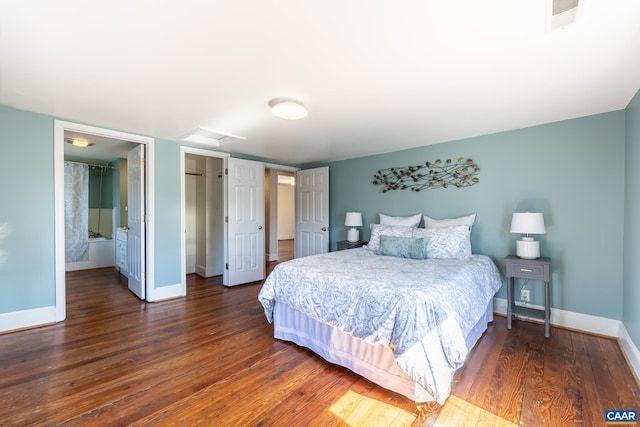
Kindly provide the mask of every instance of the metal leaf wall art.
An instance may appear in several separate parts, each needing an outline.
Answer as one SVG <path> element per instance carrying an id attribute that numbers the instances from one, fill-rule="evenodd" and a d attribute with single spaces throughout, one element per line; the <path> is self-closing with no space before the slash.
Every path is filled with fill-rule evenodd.
<path id="1" fill-rule="evenodd" d="M 393 190 L 404 190 L 408 189 L 418 192 L 425 189 L 447 188 L 451 186 L 456 188 L 467 187 L 474 185 L 479 182 L 477 175 L 481 168 L 470 159 L 465 159 L 461 157 L 455 163 L 450 159 L 443 161 L 439 159 L 434 162 L 428 161 L 421 165 L 402 167 L 395 167 L 379 170 L 374 174 L 373 185 L 379 185 L 384 187 L 379 191 L 383 193 Z"/>

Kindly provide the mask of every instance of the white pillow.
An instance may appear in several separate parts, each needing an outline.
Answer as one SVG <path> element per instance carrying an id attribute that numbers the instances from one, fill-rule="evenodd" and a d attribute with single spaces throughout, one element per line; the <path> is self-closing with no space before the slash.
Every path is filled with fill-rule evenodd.
<path id="1" fill-rule="evenodd" d="M 426 229 L 422 228 L 415 228 L 412 232 L 412 237 L 427 239 L 427 258 L 442 259 L 454 259 L 467 260 L 471 258 L 470 232 L 469 228 L 466 224 L 452 227 L 442 227 Z"/>
<path id="2" fill-rule="evenodd" d="M 369 241 L 366 247 L 370 250 L 375 252 L 379 250 L 380 246 L 380 236 L 382 235 L 411 238 L 414 227 L 400 226 L 396 226 L 377 224 L 371 224 L 371 233 Z"/>
<path id="3" fill-rule="evenodd" d="M 476 218 L 476 213 L 470 215 L 457 218 L 439 220 L 431 218 L 426 215 L 424 217 L 424 222 L 425 226 L 424 228 L 428 229 L 433 228 L 452 227 L 460 225 L 467 225 L 470 231 L 471 230 Z"/>
<path id="4" fill-rule="evenodd" d="M 399 226 L 418 227 L 421 220 L 422 215 L 420 213 L 418 214 L 405 217 L 396 217 L 390 216 L 380 213 L 380 224 L 383 225 Z"/>

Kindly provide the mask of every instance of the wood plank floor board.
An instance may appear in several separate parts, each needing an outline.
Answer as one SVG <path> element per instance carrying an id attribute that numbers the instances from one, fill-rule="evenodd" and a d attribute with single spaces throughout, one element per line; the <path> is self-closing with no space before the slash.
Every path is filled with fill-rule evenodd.
<path id="1" fill-rule="evenodd" d="M 603 356 L 607 360 L 608 371 L 610 375 L 610 383 L 614 385 L 615 389 L 618 391 L 617 396 L 619 400 L 625 408 L 636 408 L 640 411 L 640 394 L 635 379 L 627 375 L 616 366 L 623 357 L 622 352 L 619 345 L 611 340 L 598 340 Z"/>
<path id="2" fill-rule="evenodd" d="M 309 418 L 309 413 L 313 414 L 313 405 L 320 404 L 330 405 L 335 398 L 335 389 L 340 388 L 349 387 L 350 380 L 341 376 L 333 375 L 332 369 L 318 369 L 317 374 L 312 377 L 307 377 L 304 383 L 293 390 L 290 395 L 278 401 L 273 403 L 272 411 L 266 411 L 261 414 L 257 412 L 251 421 L 256 425 L 287 425 L 293 422 L 306 422 L 310 425 L 315 417 Z"/>
<path id="3" fill-rule="evenodd" d="M 456 376 L 447 405 L 418 404 L 380 387 L 342 367 L 330 364 L 305 348 L 273 338 L 273 327 L 266 320 L 257 298 L 261 282 L 228 288 L 222 286 L 220 276 L 206 279 L 189 274 L 187 281 L 188 297 L 154 303 L 142 303 L 127 289 L 124 277 L 111 268 L 69 273 L 67 277 L 67 320 L 56 325 L 0 335 L 0 425 L 25 426 L 175 425 L 346 426 L 348 419 L 363 423 L 392 423 L 398 413 L 414 417 L 413 426 L 463 425 L 572 425 L 603 426 L 605 409 L 639 409 L 640 392 L 616 341 L 552 327 L 551 339 L 543 339 L 543 325 L 516 320 L 512 331 L 506 330 L 506 319 L 497 315 Z M 346 398 L 340 414 L 331 413 L 332 406 Z M 267 272 L 277 264 L 268 263 Z"/>
<path id="4" fill-rule="evenodd" d="M 603 411 L 610 409 L 622 409 L 622 402 L 619 402 L 618 391 L 618 386 L 611 381 L 611 375 L 607 361 L 607 357 L 602 351 L 598 337 L 590 336 L 584 336 L 584 340 L 588 349 L 590 362 L 590 369 L 592 369 L 594 379 L 598 382 L 597 386 L 599 405 Z"/>
<path id="5" fill-rule="evenodd" d="M 498 365 L 502 349 L 509 335 L 500 325 L 504 323 L 500 317 L 495 317 L 493 324 L 488 328 L 492 328 L 496 334 L 492 336 L 495 338 L 495 342 L 488 344 L 489 350 L 486 354 L 486 358 L 483 359 L 482 368 L 475 377 L 466 379 L 463 372 L 460 378 L 466 380 L 462 382 L 456 387 L 463 387 L 469 391 L 462 396 L 464 400 L 474 405 L 481 407 L 485 404 L 486 397 L 492 395 L 494 391 L 491 387 L 491 382 Z M 471 382 L 465 386 L 465 382 Z"/>
<path id="6" fill-rule="evenodd" d="M 470 396 L 471 390 L 471 386 L 475 383 L 474 379 L 479 375 L 492 348 L 488 343 L 494 343 L 496 339 L 496 328 L 493 327 L 493 322 L 491 322 L 488 327 L 482 340 L 477 344 L 475 348 L 470 351 L 465 361 L 465 369 L 458 370 L 455 375 L 452 388 L 459 397 L 466 399 Z"/>
<path id="7" fill-rule="evenodd" d="M 502 347 L 489 387 L 492 391 L 485 399 L 483 407 L 499 417 L 511 422 L 516 422 L 518 418 L 526 379 L 525 375 L 527 367 L 529 350 L 533 337 L 529 327 L 520 327 L 514 329 L 507 337 Z"/>
<path id="8" fill-rule="evenodd" d="M 563 343 L 563 359 L 559 362 L 564 365 L 563 374 L 563 380 L 564 388 L 563 393 L 559 398 L 566 409 L 567 416 L 562 420 L 566 420 L 567 425 L 585 425 L 583 397 L 584 384 L 583 380 L 584 376 L 582 370 L 583 362 L 580 358 L 580 354 L 576 345 L 574 338 L 577 334 L 572 331 L 570 334 L 558 334 L 558 340 Z M 565 399 L 565 396 L 572 396 L 572 399 Z"/>
<path id="9" fill-rule="evenodd" d="M 552 335 L 552 342 L 545 343 L 545 346 L 554 346 L 554 351 L 545 351 L 545 368 L 543 376 L 545 384 L 541 408 L 545 408 L 545 425 L 559 425 L 568 426 L 584 424 L 581 412 L 576 409 L 581 399 L 577 394 L 579 392 L 573 374 L 575 368 L 571 336 L 574 332 L 561 333 L 556 329 Z"/>
<path id="10" fill-rule="evenodd" d="M 528 351 L 528 364 L 527 369 L 524 373 L 525 379 L 525 387 L 520 407 L 519 420 L 523 426 L 535 426 L 545 421 L 540 421 L 543 416 L 540 411 L 541 401 L 545 386 L 544 381 L 544 358 L 546 342 L 542 339 L 532 339 Z M 520 327 L 526 327 L 523 323 Z"/>
<path id="11" fill-rule="evenodd" d="M 605 409 L 602 407 L 597 387 L 586 387 L 585 384 L 597 384 L 591 365 L 589 354 L 583 334 L 576 333 L 572 335 L 576 357 L 576 363 L 580 368 L 579 374 L 582 384 L 580 398 L 582 405 L 581 409 L 585 426 L 589 427 L 601 425 L 604 418 L 603 414 Z"/>

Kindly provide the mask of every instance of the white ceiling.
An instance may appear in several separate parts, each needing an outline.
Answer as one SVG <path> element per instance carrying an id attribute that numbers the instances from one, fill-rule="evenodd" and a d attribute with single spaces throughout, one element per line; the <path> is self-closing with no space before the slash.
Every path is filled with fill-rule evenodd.
<path id="1" fill-rule="evenodd" d="M 246 137 L 221 149 L 285 163 L 297 164 L 350 158 L 530 126 L 625 108 L 640 86 L 640 0 L 580 0 L 579 21 L 561 30 L 547 31 L 548 4 L 543 0 L 385 0 L 268 0 L 200 1 L 114 0 L 93 3 L 85 0 L 1 0 L 0 5 L 0 104 L 94 125 L 176 141 L 199 125 Z M 309 116 L 293 123 L 271 116 L 268 101 L 277 97 L 295 97 L 308 106 Z"/>
<path id="2" fill-rule="evenodd" d="M 77 132 L 65 131 L 64 136 L 66 142 L 75 139 L 88 140 L 92 145 L 89 147 L 77 147 L 67 142 L 64 147 L 64 156 L 65 160 L 99 163 L 100 164 L 107 164 L 119 159 L 126 159 L 128 152 L 139 145 L 136 143 L 102 136 L 90 135 Z"/>

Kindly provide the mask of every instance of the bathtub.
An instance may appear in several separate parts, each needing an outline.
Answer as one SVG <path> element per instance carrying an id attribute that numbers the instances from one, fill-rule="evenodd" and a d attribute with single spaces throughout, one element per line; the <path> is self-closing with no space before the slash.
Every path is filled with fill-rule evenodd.
<path id="1" fill-rule="evenodd" d="M 115 246 L 113 238 L 97 237 L 95 238 L 89 238 L 88 261 L 68 262 L 67 261 L 65 271 L 71 271 L 107 267 L 111 267 L 115 265 Z"/>

